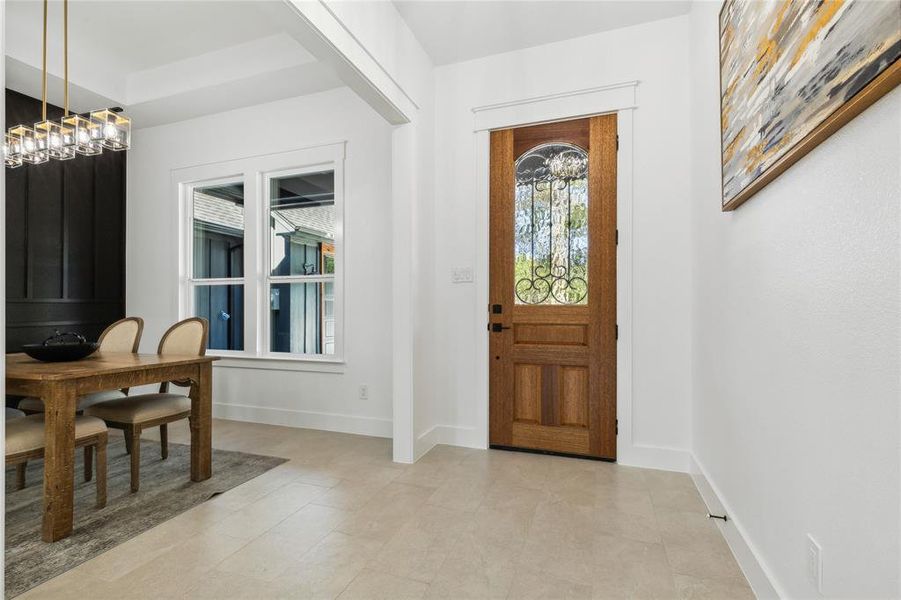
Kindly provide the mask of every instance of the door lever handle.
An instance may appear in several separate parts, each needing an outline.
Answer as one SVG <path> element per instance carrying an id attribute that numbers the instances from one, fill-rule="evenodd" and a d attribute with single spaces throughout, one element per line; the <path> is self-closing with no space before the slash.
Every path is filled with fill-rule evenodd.
<path id="1" fill-rule="evenodd" d="M 503 326 L 502 324 L 498 323 L 493 323 L 488 325 L 491 332 L 501 332 L 504 330 L 511 329 L 511 327 L 507 326 Z"/>

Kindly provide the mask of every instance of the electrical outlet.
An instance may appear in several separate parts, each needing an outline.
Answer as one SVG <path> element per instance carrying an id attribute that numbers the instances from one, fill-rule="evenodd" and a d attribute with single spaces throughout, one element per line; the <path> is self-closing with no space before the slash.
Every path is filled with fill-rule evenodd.
<path id="1" fill-rule="evenodd" d="M 819 544 L 813 538 L 809 533 L 807 536 L 807 574 L 808 580 L 818 593 L 822 593 L 822 550 Z"/>
<path id="2" fill-rule="evenodd" d="M 369 392 L 368 385 L 364 384 L 359 386 L 359 399 L 364 400 L 368 399 L 369 397 Z"/>

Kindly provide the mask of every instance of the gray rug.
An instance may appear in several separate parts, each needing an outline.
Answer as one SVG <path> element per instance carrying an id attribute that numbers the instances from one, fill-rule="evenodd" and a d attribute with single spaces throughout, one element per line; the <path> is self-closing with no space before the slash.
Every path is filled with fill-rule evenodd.
<path id="1" fill-rule="evenodd" d="M 27 488 L 15 492 L 15 470 L 9 467 L 6 472 L 5 597 L 12 598 L 223 492 L 254 478 L 282 463 L 286 459 L 213 449 L 213 477 L 203 482 L 190 482 L 190 446 L 170 443 L 168 460 L 160 461 L 159 442 L 141 441 L 141 487 L 137 494 L 129 492 L 130 463 L 122 438 L 111 438 L 108 451 L 108 504 L 103 510 L 95 509 L 95 481 L 83 482 L 83 451 L 77 450 L 74 531 L 70 537 L 51 544 L 41 541 L 43 460 L 30 462 L 27 472 Z"/>

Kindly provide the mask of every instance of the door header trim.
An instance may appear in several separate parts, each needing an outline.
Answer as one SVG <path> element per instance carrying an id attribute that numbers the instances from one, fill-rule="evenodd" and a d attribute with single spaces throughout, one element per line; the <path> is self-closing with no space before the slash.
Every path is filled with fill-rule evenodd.
<path id="1" fill-rule="evenodd" d="M 576 118 L 638 108 L 638 88 L 640 81 L 631 81 L 584 89 L 552 94 L 481 106 L 472 109 L 474 119 L 473 132 L 487 131 Z"/>

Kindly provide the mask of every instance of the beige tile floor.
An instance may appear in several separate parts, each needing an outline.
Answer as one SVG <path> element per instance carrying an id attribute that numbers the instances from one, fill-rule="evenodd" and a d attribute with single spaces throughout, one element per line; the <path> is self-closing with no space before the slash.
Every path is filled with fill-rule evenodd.
<path id="1" fill-rule="evenodd" d="M 438 446 L 414 465 L 392 464 L 390 440 L 218 420 L 214 426 L 214 447 L 288 457 L 290 461 L 133 539 L 28 592 L 19 598 L 176 598 L 243 599 L 320 598 L 400 600 L 410 598 L 568 599 L 593 598 L 753 598 L 752 592 L 716 527 L 706 519 L 704 505 L 687 475 L 581 460 L 530 454 Z M 170 435 L 175 442 L 187 441 L 187 427 L 177 427 Z"/>

